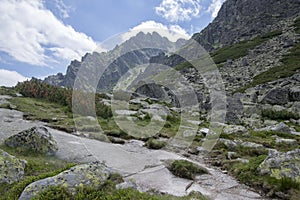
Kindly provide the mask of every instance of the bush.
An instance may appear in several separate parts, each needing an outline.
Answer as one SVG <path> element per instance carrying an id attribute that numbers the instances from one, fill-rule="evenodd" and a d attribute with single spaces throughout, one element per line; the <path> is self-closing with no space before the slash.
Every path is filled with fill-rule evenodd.
<path id="1" fill-rule="evenodd" d="M 152 138 L 148 140 L 146 144 L 146 147 L 150 149 L 160 149 L 166 146 L 167 143 L 166 142 L 154 139 L 152 139 Z"/>
<path id="2" fill-rule="evenodd" d="M 284 120 L 297 119 L 295 120 L 299 119 L 299 115 L 295 113 L 284 110 L 280 111 L 275 111 L 268 109 L 264 109 L 266 110 L 262 110 L 262 117 L 274 120 Z"/>
<path id="3" fill-rule="evenodd" d="M 186 160 L 175 160 L 177 161 L 173 161 L 169 167 L 169 169 L 174 175 L 179 177 L 193 180 L 197 174 L 207 174 L 208 172 L 207 170 L 190 162 Z"/>

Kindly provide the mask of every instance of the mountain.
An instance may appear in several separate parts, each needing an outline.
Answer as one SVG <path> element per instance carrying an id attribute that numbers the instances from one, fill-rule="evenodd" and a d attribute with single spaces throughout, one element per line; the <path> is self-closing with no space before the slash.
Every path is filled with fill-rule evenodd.
<path id="1" fill-rule="evenodd" d="M 74 82 L 79 69 L 84 67 L 97 68 L 106 68 L 102 76 L 99 81 L 98 88 L 97 86 L 99 92 L 107 92 L 111 91 L 120 78 L 130 69 L 137 66 L 149 63 L 150 59 L 161 54 L 166 50 L 174 51 L 180 47 L 186 42 L 184 39 L 180 39 L 175 42 L 171 42 L 165 37 L 160 36 L 157 32 L 149 33 L 146 34 L 141 32 L 135 36 L 126 41 L 120 45 L 117 45 L 113 50 L 103 53 L 94 52 L 92 53 L 88 53 L 82 57 L 81 61 L 76 60 L 72 61 L 68 67 L 65 76 L 61 73 L 47 77 L 44 81 L 49 84 L 67 87 L 73 87 Z M 113 59 L 109 66 L 105 66 L 104 60 L 109 60 Z"/>
<path id="2" fill-rule="evenodd" d="M 276 25 L 281 21 L 294 16 L 299 13 L 300 4 L 300 0 L 227 0 L 222 6 L 217 16 L 212 23 L 207 26 L 204 30 L 199 33 L 194 34 L 192 38 L 196 40 L 208 50 L 211 51 L 220 47 L 238 42 L 242 40 L 247 40 L 259 35 L 266 33 L 278 28 Z"/>

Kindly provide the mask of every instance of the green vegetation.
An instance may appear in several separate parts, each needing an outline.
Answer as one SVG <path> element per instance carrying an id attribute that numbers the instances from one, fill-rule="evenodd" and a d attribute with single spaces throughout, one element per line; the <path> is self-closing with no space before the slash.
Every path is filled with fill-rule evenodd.
<path id="1" fill-rule="evenodd" d="M 211 54 L 212 57 L 215 63 L 218 64 L 225 62 L 229 59 L 236 59 L 247 55 L 249 49 L 252 49 L 266 41 L 274 37 L 282 34 L 282 32 L 278 30 L 273 31 L 262 36 L 257 37 L 251 40 L 243 41 L 240 42 L 232 45 L 226 46 L 217 50 Z"/>
<path id="2" fill-rule="evenodd" d="M 15 97 L 17 92 L 16 91 L 9 87 L 0 86 L 0 95 L 7 95 Z"/>
<path id="3" fill-rule="evenodd" d="M 299 71 L 300 67 L 300 42 L 299 42 L 291 49 L 289 54 L 284 56 L 284 58 L 280 61 L 283 63 L 282 65 L 273 67 L 266 71 L 254 77 L 252 82 L 248 84 L 236 91 L 237 92 L 243 92 L 247 89 L 262 84 L 282 78 L 285 78 L 291 76 L 297 72 L 295 71 Z M 300 17 L 296 19 L 294 23 L 295 31 L 300 34 Z"/>
<path id="4" fill-rule="evenodd" d="M 184 199 L 182 200 L 195 199 L 203 200 L 208 199 L 203 196 L 197 193 L 193 193 L 188 196 L 184 197 L 176 197 L 168 195 L 154 194 L 140 192 L 136 190 L 132 189 L 123 189 L 117 190 L 115 187 L 116 184 L 110 180 L 104 185 L 104 187 L 98 190 L 94 189 L 95 188 L 79 187 L 77 190 L 77 194 L 73 195 L 69 192 L 62 186 L 52 187 L 45 191 L 40 193 L 38 197 L 33 200 L 45 200 L 58 199 L 81 200 L 121 200 L 119 199 L 126 200 L 175 200 Z"/>
<path id="5" fill-rule="evenodd" d="M 160 149 L 166 146 L 167 143 L 166 142 L 151 138 L 146 142 L 146 147 L 150 149 Z"/>
<path id="6" fill-rule="evenodd" d="M 265 109 L 263 110 L 262 111 L 262 117 L 265 118 L 275 120 L 284 120 L 297 119 L 295 120 L 299 119 L 299 114 L 287 111 L 288 110 L 276 111 L 269 109 Z"/>
<path id="7" fill-rule="evenodd" d="M 197 174 L 207 174 L 208 172 L 207 170 L 190 162 L 186 160 L 176 160 L 172 162 L 168 168 L 173 174 L 179 177 L 193 180 Z"/>
<path id="8" fill-rule="evenodd" d="M 47 156 L 30 151 L 19 148 L 10 148 L 6 146 L 0 146 L 1 149 L 7 152 L 12 155 L 16 156 L 17 158 L 26 160 L 28 162 L 25 169 L 25 173 L 23 178 L 17 183 L 12 184 L 8 184 L 0 183 L 0 192 L 1 194 L 0 199 L 7 200 L 14 200 L 18 198 L 27 185 L 38 180 L 54 176 L 74 166 L 74 164 L 63 161 L 53 156 Z"/>
<path id="9" fill-rule="evenodd" d="M 278 36 L 282 34 L 282 31 L 278 30 L 274 30 L 274 31 L 267 33 L 263 35 L 250 40 L 238 42 L 238 43 L 226 46 L 218 49 L 209 55 L 212 57 L 212 58 L 214 62 L 218 67 L 222 67 L 227 60 L 232 59 L 232 60 L 240 58 L 247 55 L 249 50 L 252 49 L 274 37 Z M 180 70 L 193 67 L 191 63 L 187 62 L 184 62 L 174 67 L 175 69 L 180 71 Z"/>

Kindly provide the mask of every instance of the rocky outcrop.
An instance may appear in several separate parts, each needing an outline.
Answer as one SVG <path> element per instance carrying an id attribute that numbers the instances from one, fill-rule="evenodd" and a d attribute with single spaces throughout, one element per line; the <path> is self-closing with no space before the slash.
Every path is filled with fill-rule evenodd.
<path id="1" fill-rule="evenodd" d="M 52 186 L 64 186 L 70 192 L 74 194 L 77 188 L 81 186 L 90 187 L 94 189 L 100 189 L 101 187 L 106 181 L 109 178 L 110 172 L 104 165 L 99 162 L 92 162 L 94 163 L 80 165 L 73 167 L 69 170 L 67 170 L 53 177 L 52 177 L 37 181 L 27 186 L 20 196 L 19 200 L 27 200 L 31 199 L 36 196 L 39 192 L 43 191 Z"/>
<path id="2" fill-rule="evenodd" d="M 300 1 L 296 0 L 226 0 L 214 21 L 210 24 L 202 31 L 194 35 L 192 38 L 196 40 L 208 50 L 212 50 L 218 47 L 231 44 L 243 40 L 249 39 L 258 34 L 269 32 L 275 27 L 272 26 L 279 21 L 293 16 L 299 12 Z"/>
<path id="3" fill-rule="evenodd" d="M 43 127 L 34 127 L 27 130 L 25 130 L 17 134 L 10 137 L 5 140 L 5 144 L 10 147 L 16 148 L 20 147 L 21 148 L 27 149 L 36 152 L 51 155 L 55 154 L 55 153 L 58 149 L 57 143 L 56 142 L 48 131 L 47 128 Z"/>
<path id="4" fill-rule="evenodd" d="M 15 182 L 17 182 L 23 177 L 25 168 L 27 162 L 25 160 L 21 160 L 15 157 L 10 155 L 6 152 L 0 149 L 0 183 L 6 183 L 11 184 Z"/>
<path id="5" fill-rule="evenodd" d="M 265 96 L 262 101 L 262 103 L 274 105 L 283 105 L 289 102 L 289 89 L 287 88 L 275 88 L 271 90 L 265 95 Z"/>
<path id="6" fill-rule="evenodd" d="M 295 150 L 284 153 L 276 151 L 270 151 L 268 157 L 260 164 L 259 169 L 260 173 L 265 175 L 266 174 L 276 178 L 279 179 L 286 177 L 290 178 L 299 182 L 300 182 L 300 149 Z"/>

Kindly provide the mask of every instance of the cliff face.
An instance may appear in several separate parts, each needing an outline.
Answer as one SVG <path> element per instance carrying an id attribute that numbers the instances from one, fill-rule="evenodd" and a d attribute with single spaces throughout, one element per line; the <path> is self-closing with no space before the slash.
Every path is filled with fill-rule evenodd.
<path id="1" fill-rule="evenodd" d="M 269 32 L 273 29 L 275 29 L 274 25 L 280 21 L 293 16 L 299 12 L 300 8 L 300 0 L 227 0 L 223 5 L 214 21 L 210 24 L 201 32 L 194 35 L 192 38 L 198 41 L 205 48 L 210 51 L 217 48 L 243 40 L 249 39 L 257 35 Z"/>

